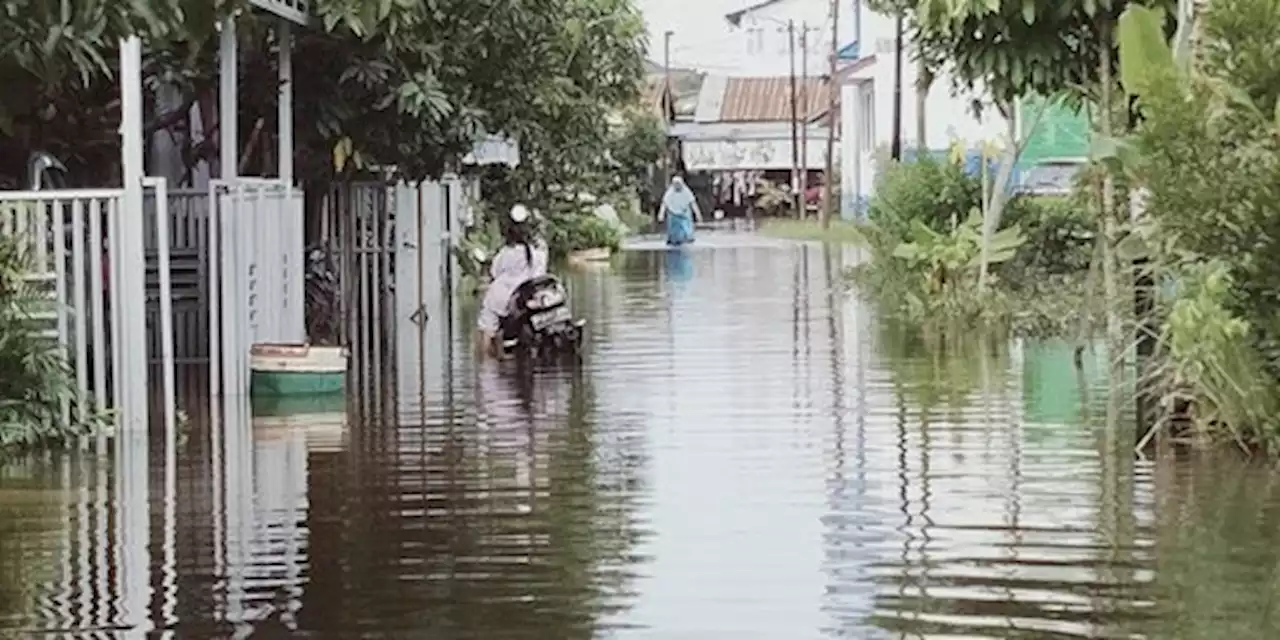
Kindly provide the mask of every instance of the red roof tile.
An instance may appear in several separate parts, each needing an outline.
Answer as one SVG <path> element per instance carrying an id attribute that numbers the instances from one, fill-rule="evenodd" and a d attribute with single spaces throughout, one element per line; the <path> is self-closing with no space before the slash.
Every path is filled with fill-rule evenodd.
<path id="1" fill-rule="evenodd" d="M 729 78 L 727 84 L 720 114 L 720 120 L 726 122 L 790 121 L 791 117 L 791 91 L 790 76 L 775 77 Z M 797 80 L 797 109 L 802 119 L 812 118 L 826 109 L 828 84 L 824 79 L 811 77 L 806 81 Z"/>

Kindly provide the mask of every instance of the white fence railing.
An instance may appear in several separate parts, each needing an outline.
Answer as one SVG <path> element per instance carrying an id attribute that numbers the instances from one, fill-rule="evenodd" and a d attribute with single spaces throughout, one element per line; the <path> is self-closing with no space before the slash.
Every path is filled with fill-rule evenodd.
<path id="1" fill-rule="evenodd" d="M 72 189 L 68 190 L 0 192 L 0 235 L 18 238 L 30 270 L 27 280 L 49 304 L 35 310 L 36 319 L 45 321 L 40 332 L 65 353 L 81 397 L 80 412 L 124 409 L 127 403 L 125 385 L 136 376 L 125 370 L 126 353 L 153 352 L 163 370 L 165 420 L 174 420 L 172 315 L 166 206 L 161 204 L 156 238 L 152 241 L 156 249 L 157 271 L 154 287 L 161 309 L 154 317 L 156 338 L 151 344 L 131 344 L 131 333 L 121 330 L 126 324 L 146 316 L 146 301 L 132 299 L 121 284 L 147 278 L 146 272 L 132 273 L 126 266 L 120 244 L 124 189 Z M 145 179 L 144 185 L 160 203 L 167 201 L 163 179 Z M 71 405 L 63 407 L 64 419 L 71 420 Z"/>

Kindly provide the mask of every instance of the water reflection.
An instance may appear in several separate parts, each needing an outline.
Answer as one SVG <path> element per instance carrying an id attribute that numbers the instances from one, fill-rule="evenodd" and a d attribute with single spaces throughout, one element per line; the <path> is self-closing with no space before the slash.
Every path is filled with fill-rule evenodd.
<path id="1" fill-rule="evenodd" d="M 667 280 L 680 287 L 694 278 L 694 269 L 693 260 L 690 254 L 691 250 L 683 247 L 676 247 L 668 251 L 663 262 Z"/>
<path id="2" fill-rule="evenodd" d="M 1280 581 L 1280 497 L 1274 472 L 1215 456 L 1134 463 L 1131 426 L 1097 423 L 1065 399 L 1106 381 L 1092 368 L 1082 384 L 1070 372 L 1070 349 L 1050 344 L 1007 344 L 967 334 L 929 334 L 880 321 L 870 304 L 840 291 L 841 270 L 859 257 L 848 250 L 709 234 L 683 251 L 638 247 L 611 266 L 570 276 L 574 307 L 591 320 L 590 353 L 582 373 L 550 368 L 531 378 L 471 358 L 463 335 L 424 341 L 420 360 L 397 352 L 397 379 L 384 378 L 378 403 L 332 400 L 308 406 L 219 405 L 214 416 L 200 397 L 184 405 L 192 420 L 170 466 L 162 447 L 150 446 L 143 478 L 92 452 L 15 459 L 0 467 L 0 636 L 159 629 L 180 637 L 277 636 L 507 638 L 901 638 L 905 637 L 1166 638 L 1273 637 L 1279 630 L 1271 609 Z M 472 326 L 461 310 L 454 327 Z"/>

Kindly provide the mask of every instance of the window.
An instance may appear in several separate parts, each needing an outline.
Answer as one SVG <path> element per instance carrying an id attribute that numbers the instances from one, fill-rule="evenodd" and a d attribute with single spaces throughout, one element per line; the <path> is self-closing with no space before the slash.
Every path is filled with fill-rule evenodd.
<path id="1" fill-rule="evenodd" d="M 746 30 L 746 42 L 747 54 L 753 56 L 759 55 L 764 53 L 763 38 L 763 30 L 758 27 L 751 27 Z"/>
<path id="2" fill-rule="evenodd" d="M 778 36 L 777 41 L 779 45 L 777 53 L 780 55 L 789 56 L 792 46 L 791 41 L 792 35 L 786 27 L 778 27 L 777 32 Z"/>
<path id="3" fill-rule="evenodd" d="M 860 133 L 861 151 L 872 152 L 875 142 L 875 97 L 874 86 L 870 83 L 866 83 L 861 90 L 861 99 L 860 110 L 861 116 L 860 123 L 862 128 Z"/>

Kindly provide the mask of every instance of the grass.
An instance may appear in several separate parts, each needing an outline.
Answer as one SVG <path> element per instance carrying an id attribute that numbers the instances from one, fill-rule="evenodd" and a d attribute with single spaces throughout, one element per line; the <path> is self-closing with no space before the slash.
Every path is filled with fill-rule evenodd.
<path id="1" fill-rule="evenodd" d="M 865 238 L 858 224 L 842 220 L 832 220 L 828 228 L 824 229 L 818 220 L 802 220 L 775 218 L 762 221 L 759 229 L 762 234 L 779 238 L 806 241 L 815 241 L 865 246 Z"/>

